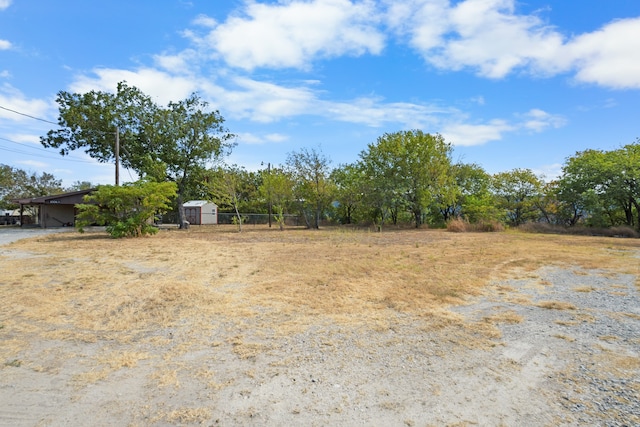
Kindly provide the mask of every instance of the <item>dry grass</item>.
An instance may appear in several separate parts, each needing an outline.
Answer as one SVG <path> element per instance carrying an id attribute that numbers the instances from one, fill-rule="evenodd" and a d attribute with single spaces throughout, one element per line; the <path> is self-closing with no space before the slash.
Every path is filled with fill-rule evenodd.
<path id="1" fill-rule="evenodd" d="M 3 263 L 0 293 L 4 308 L 0 316 L 0 362 L 13 361 L 34 337 L 90 343 L 108 339 L 119 345 L 135 342 L 149 346 L 167 345 L 172 327 L 188 325 L 182 341 L 211 345 L 211 331 L 217 327 L 241 326 L 248 321 L 265 335 L 282 336 L 323 323 L 362 325 L 378 330 L 387 329 L 392 318 L 422 319 L 433 327 L 461 326 L 447 307 L 484 292 L 489 281 L 529 272 L 545 265 L 575 266 L 583 269 L 604 268 L 614 272 L 640 273 L 637 260 L 633 258 L 639 246 L 636 240 L 572 236 L 554 236 L 523 233 L 449 233 L 437 230 L 402 230 L 379 233 L 340 229 L 309 230 L 291 229 L 281 232 L 274 229 L 248 227 L 240 234 L 232 227 L 217 226 L 168 231 L 147 238 L 114 240 L 101 233 L 65 233 L 15 242 L 9 248 L 39 255 Z M 232 344 L 234 353 L 248 359 L 265 350 L 262 336 L 239 336 Z M 114 370 L 147 358 L 146 353 L 127 354 L 114 352 L 102 361 Z M 508 313 L 491 319 L 491 323 L 521 321 Z M 188 353 L 191 347 L 177 345 L 171 349 L 175 355 Z M 546 308 L 571 309 L 558 303 L 546 302 Z M 163 382 L 174 383 L 173 376 Z"/>
<path id="2" fill-rule="evenodd" d="M 574 310 L 577 308 L 573 304 L 560 301 L 542 301 L 538 303 L 535 305 L 541 308 L 557 310 Z"/>

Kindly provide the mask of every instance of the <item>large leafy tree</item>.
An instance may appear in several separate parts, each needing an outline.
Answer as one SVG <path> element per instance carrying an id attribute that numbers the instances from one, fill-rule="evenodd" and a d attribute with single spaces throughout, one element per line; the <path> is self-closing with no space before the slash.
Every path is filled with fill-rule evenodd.
<path id="1" fill-rule="evenodd" d="M 282 168 L 269 168 L 268 172 L 263 175 L 262 183 L 259 187 L 259 193 L 262 199 L 267 201 L 273 210 L 275 221 L 279 226 L 280 230 L 284 230 L 285 220 L 285 214 L 289 206 L 293 200 L 293 194 L 294 182 L 290 174 Z"/>
<path id="2" fill-rule="evenodd" d="M 438 205 L 440 214 L 445 222 L 453 218 L 461 217 L 472 223 L 498 218 L 498 213 L 490 190 L 491 182 L 491 176 L 481 166 L 474 164 L 456 163 L 450 170 L 450 178 L 454 183 L 444 187 L 443 196 L 438 196 L 438 201 L 443 200 Z"/>
<path id="3" fill-rule="evenodd" d="M 243 168 L 236 165 L 218 167 L 217 169 L 208 171 L 207 176 L 207 180 L 208 196 L 212 198 L 218 205 L 222 209 L 228 209 L 233 211 L 235 215 L 234 221 L 238 226 L 238 231 L 242 231 L 243 218 L 240 214 L 244 203 L 247 199 L 248 182 L 251 181 L 247 178 L 252 175 Z"/>
<path id="4" fill-rule="evenodd" d="M 393 213 L 394 209 L 407 209 L 413 216 L 417 228 L 422 224 L 429 206 L 434 203 L 438 190 L 448 182 L 451 165 L 451 145 L 439 134 L 433 135 L 416 130 L 384 134 L 373 144 L 369 144 L 368 148 L 360 154 L 360 158 L 372 191 L 376 191 L 377 204 L 380 210 L 387 209 Z"/>
<path id="5" fill-rule="evenodd" d="M 287 158 L 287 162 L 288 171 L 295 181 L 294 195 L 300 205 L 301 211 L 309 228 L 319 228 L 321 218 L 324 211 L 330 203 L 333 194 L 334 186 L 330 179 L 330 159 L 318 149 L 309 149 L 303 148 L 298 151 L 290 153 Z"/>
<path id="6" fill-rule="evenodd" d="M 496 201 L 497 207 L 503 210 L 510 225 L 518 226 L 532 220 L 536 220 L 539 216 L 539 200 L 542 195 L 543 185 L 543 181 L 538 177 L 529 169 L 513 169 L 513 170 L 496 174 L 493 177 L 492 188 Z"/>
<path id="7" fill-rule="evenodd" d="M 224 120 L 218 111 L 204 112 L 209 105 L 195 94 L 182 101 L 169 103 L 168 108 L 156 108 L 152 120 L 144 124 L 142 131 L 138 136 L 140 150 L 133 159 L 132 166 L 144 174 L 157 180 L 169 180 L 177 183 L 177 200 L 179 219 L 181 227 L 186 226 L 183 204 L 185 194 L 196 185 L 210 163 L 214 163 L 229 152 L 232 146 L 230 140 L 233 136 L 223 126 Z"/>
<path id="8" fill-rule="evenodd" d="M 105 163 L 115 162 L 115 152 L 116 130 L 123 148 L 121 160 L 124 166 L 138 170 L 136 162 L 144 148 L 139 146 L 139 136 L 145 124 L 151 122 L 157 107 L 151 98 L 136 88 L 122 82 L 117 85 L 116 93 L 93 91 L 81 94 L 61 91 L 57 94 L 56 101 L 59 106 L 58 129 L 50 130 L 45 137 L 41 137 L 41 143 L 46 147 L 58 148 L 63 156 L 75 150 L 83 150 L 93 158 Z"/>
<path id="9" fill-rule="evenodd" d="M 208 105 L 195 94 L 182 101 L 169 103 L 167 108 L 158 107 L 150 97 L 136 88 L 122 82 L 117 85 L 116 93 L 93 91 L 84 94 L 60 92 L 56 100 L 59 105 L 59 129 L 51 130 L 40 140 L 44 146 L 59 148 L 62 156 L 78 149 L 83 149 L 92 157 L 102 162 L 113 162 L 117 156 L 114 148 L 117 129 L 121 147 L 120 158 L 123 165 L 136 171 L 143 177 L 159 181 L 171 180 L 177 184 L 177 199 L 180 227 L 186 226 L 182 203 L 192 187 L 197 184 L 197 179 L 208 164 L 219 159 L 231 149 L 231 135 L 223 125 L 224 120 L 218 111 L 208 111 Z"/>
<path id="10" fill-rule="evenodd" d="M 346 164 L 340 166 L 332 171 L 331 178 L 336 187 L 335 197 L 337 204 L 337 208 L 340 219 L 343 224 L 353 224 L 358 208 L 362 206 L 362 202 L 364 197 L 364 174 L 362 168 L 357 164 Z"/>
<path id="11" fill-rule="evenodd" d="M 13 208 L 17 206 L 10 200 L 20 198 L 35 197 L 58 194 L 64 192 L 61 180 L 57 179 L 51 174 L 45 172 L 41 174 L 34 173 L 30 173 L 21 169 L 2 164 L 0 164 L 0 208 L 5 209 Z"/>
<path id="12" fill-rule="evenodd" d="M 575 206 L 580 211 L 580 215 L 585 217 L 587 224 L 598 226 L 613 226 L 623 224 L 640 228 L 640 141 L 635 142 L 613 151 L 587 150 L 580 152 L 568 159 L 563 169 L 563 175 L 559 181 L 558 196 L 561 202 Z"/>

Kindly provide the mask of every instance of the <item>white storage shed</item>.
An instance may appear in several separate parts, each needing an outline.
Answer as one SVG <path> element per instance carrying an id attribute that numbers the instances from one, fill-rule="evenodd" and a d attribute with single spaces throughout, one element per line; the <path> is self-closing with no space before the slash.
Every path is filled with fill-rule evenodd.
<path id="1" fill-rule="evenodd" d="M 218 224 L 218 214 L 217 205 L 212 202 L 201 200 L 195 200 L 184 203 L 185 216 L 187 221 L 192 225 Z"/>

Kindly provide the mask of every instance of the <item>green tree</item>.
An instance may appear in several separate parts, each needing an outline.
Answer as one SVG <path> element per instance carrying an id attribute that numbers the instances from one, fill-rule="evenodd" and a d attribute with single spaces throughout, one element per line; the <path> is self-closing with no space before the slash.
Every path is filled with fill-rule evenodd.
<path id="1" fill-rule="evenodd" d="M 303 148 L 299 150 L 301 151 L 289 153 L 286 164 L 289 172 L 295 181 L 294 195 L 299 203 L 308 228 L 319 228 L 321 218 L 324 211 L 330 204 L 333 193 L 334 187 L 330 179 L 330 160 L 320 150 Z"/>
<path id="2" fill-rule="evenodd" d="M 380 137 L 375 144 L 369 144 L 367 149 L 361 153 L 360 158 L 369 182 L 370 191 L 376 191 L 376 205 L 384 218 L 383 210 L 389 210 L 393 217 L 395 209 L 397 218 L 398 209 L 407 209 L 412 215 L 417 228 L 422 224 L 429 206 L 433 205 L 439 188 L 448 182 L 451 163 L 451 147 L 440 134 L 432 135 L 416 130 L 386 134 Z"/>
<path id="3" fill-rule="evenodd" d="M 155 214 L 160 213 L 169 209 L 171 200 L 176 194 L 176 184 L 172 182 L 165 182 L 161 183 L 149 181 L 140 181 L 120 186 L 102 185 L 85 197 L 85 204 L 76 205 L 79 211 L 76 226 L 81 233 L 88 226 L 94 224 L 106 226 L 107 231 L 113 238 L 136 237 L 157 233 L 157 228 L 153 226 L 153 219 Z"/>
<path id="4" fill-rule="evenodd" d="M 56 100 L 59 105 L 59 129 L 50 131 L 40 140 L 44 146 L 59 148 L 62 156 L 78 149 L 83 149 L 92 157 L 102 162 L 111 162 L 115 160 L 114 140 L 117 129 L 121 145 L 120 158 L 123 165 L 136 171 L 145 178 L 160 181 L 170 180 L 177 184 L 177 202 L 180 225 L 183 229 L 187 225 L 182 202 L 193 187 L 198 185 L 198 179 L 208 164 L 217 161 L 234 146 L 230 141 L 233 136 L 223 126 L 224 120 L 218 111 L 207 111 L 208 104 L 194 94 L 182 101 L 169 103 L 167 108 L 158 107 L 149 96 L 121 81 L 115 94 L 93 91 L 83 94 L 60 92 Z"/>
<path id="5" fill-rule="evenodd" d="M 92 189 L 95 185 L 88 181 L 75 181 L 70 187 L 65 190 L 71 192 L 75 191 L 79 191 Z"/>
<path id="6" fill-rule="evenodd" d="M 543 182 L 529 169 L 515 169 L 511 171 L 500 173 L 493 175 L 492 188 L 496 201 L 497 207 L 503 210 L 510 225 L 518 226 L 532 220 L 536 220 L 539 216 L 538 207 L 539 199 L 542 194 Z"/>
<path id="7" fill-rule="evenodd" d="M 293 194 L 294 182 L 290 174 L 281 168 L 270 168 L 269 172 L 263 175 L 263 181 L 259 188 L 259 192 L 263 199 L 271 204 L 275 219 L 281 231 L 284 230 L 285 220 L 285 214 L 288 207 L 293 201 Z"/>
<path id="8" fill-rule="evenodd" d="M 151 122 L 157 106 L 149 97 L 136 88 L 128 86 L 125 82 L 119 82 L 115 93 L 92 91 L 82 94 L 61 91 L 57 94 L 56 101 L 59 106 L 58 129 L 50 130 L 45 137 L 41 137 L 41 143 L 46 147 L 59 148 L 61 155 L 67 155 L 76 150 L 82 149 L 91 157 L 103 163 L 114 163 L 115 157 L 116 129 L 122 148 L 120 160 L 125 167 L 139 170 L 136 163 L 145 151 L 145 147 L 141 146 L 139 136 L 143 131 L 144 124 Z"/>
<path id="9" fill-rule="evenodd" d="M 177 186 L 177 202 L 180 227 L 184 229 L 187 225 L 183 207 L 184 197 L 190 189 L 198 185 L 198 180 L 211 162 L 217 161 L 229 152 L 232 146 L 229 140 L 233 137 L 223 126 L 224 120 L 218 111 L 204 112 L 208 105 L 195 94 L 182 101 L 169 103 L 168 108 L 156 108 L 152 120 L 143 126 L 143 133 L 139 134 L 140 146 L 145 148 L 134 161 L 134 167 L 145 175 L 159 181 L 168 180 L 175 182 Z"/>
<path id="10" fill-rule="evenodd" d="M 218 205 L 222 209 L 228 208 L 232 209 L 235 214 L 234 221 L 238 227 L 238 231 L 242 232 L 242 224 L 244 221 L 240 213 L 240 205 L 242 198 L 242 176 L 246 171 L 236 165 L 231 166 L 221 167 L 210 173 L 209 188 L 209 193 L 212 198 Z"/>
<path id="11" fill-rule="evenodd" d="M 342 224 L 352 224 L 358 208 L 362 205 L 364 194 L 364 175 L 363 171 L 358 164 L 345 164 L 338 167 L 331 172 L 331 178 L 336 187 L 335 198 L 338 204 L 337 208 L 340 218 Z"/>
<path id="12" fill-rule="evenodd" d="M 17 207 L 17 205 L 10 200 L 21 198 L 36 197 L 59 194 L 64 192 L 61 180 L 57 179 L 51 174 L 45 172 L 41 174 L 27 172 L 21 169 L 2 164 L 0 164 L 0 209 L 8 209 Z"/>
<path id="13" fill-rule="evenodd" d="M 495 219 L 499 217 L 498 211 L 495 207 L 495 201 L 490 191 L 491 185 L 491 176 L 480 166 L 476 164 L 471 164 L 459 163 L 452 166 L 450 173 L 455 184 L 447 186 L 449 197 L 444 199 L 449 203 L 442 203 L 438 205 L 441 214 L 445 222 L 450 219 L 458 217 L 464 218 L 471 223 Z"/>
<path id="14" fill-rule="evenodd" d="M 558 197 L 563 203 L 572 204 L 581 211 L 581 215 L 585 217 L 587 224 L 595 226 L 613 226 L 623 224 L 640 229 L 640 141 L 636 142 L 612 151 L 588 150 L 580 152 L 568 159 L 563 168 L 563 175 L 559 181 Z"/>

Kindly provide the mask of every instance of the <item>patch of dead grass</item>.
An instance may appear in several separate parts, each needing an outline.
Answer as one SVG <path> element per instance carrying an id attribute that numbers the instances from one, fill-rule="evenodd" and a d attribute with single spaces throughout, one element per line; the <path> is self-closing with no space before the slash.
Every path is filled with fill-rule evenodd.
<path id="1" fill-rule="evenodd" d="M 538 307 L 546 309 L 559 310 L 576 310 L 575 305 L 566 302 L 558 301 L 542 301 L 535 304 Z"/>
<path id="2" fill-rule="evenodd" d="M 521 323 L 524 319 L 523 317 L 512 310 L 505 310 L 507 311 L 502 311 L 483 318 L 483 321 L 496 324 L 501 323 L 512 324 L 516 324 Z"/>
<path id="3" fill-rule="evenodd" d="M 88 342 L 108 339 L 120 344 L 143 341 L 151 348 L 170 345 L 168 338 L 158 337 L 157 332 L 185 326 L 192 331 L 171 349 L 166 358 L 178 357 L 197 346 L 217 340 L 211 331 L 223 324 L 240 326 L 250 322 L 253 331 L 268 330 L 275 336 L 289 335 L 322 323 L 362 325 L 383 332 L 399 314 L 411 321 L 419 318 L 430 328 L 467 329 L 458 339 L 464 342 L 469 333 L 477 332 L 485 338 L 495 336 L 494 323 L 522 321 L 512 313 L 496 314 L 477 331 L 478 325 L 465 324 L 446 308 L 488 291 L 487 285 L 508 277 L 537 277 L 534 272 L 545 265 L 570 266 L 578 271 L 605 268 L 614 273 L 638 273 L 637 263 L 628 262 L 638 243 L 630 240 L 576 236 L 539 235 L 520 233 L 449 233 L 438 230 L 401 230 L 378 233 L 341 229 L 306 230 L 290 228 L 284 232 L 254 226 L 238 234 L 233 227 L 202 227 L 181 231 L 164 231 L 150 238 L 114 240 L 102 234 L 63 233 L 15 242 L 5 248 L 38 255 L 4 264 L 0 298 L 4 302 L 0 320 L 1 354 L 6 361 L 27 350 L 32 337 Z M 262 344 L 243 337 L 236 342 L 228 343 L 238 358 L 249 358 L 269 349 Z M 502 286 L 496 291 L 521 304 L 533 304 L 530 300 L 517 295 L 512 287 Z M 111 354 L 112 366 L 126 366 L 128 361 Z M 573 309 L 556 302 L 547 302 L 547 308 Z M 136 356 L 130 362 L 143 360 Z"/>

